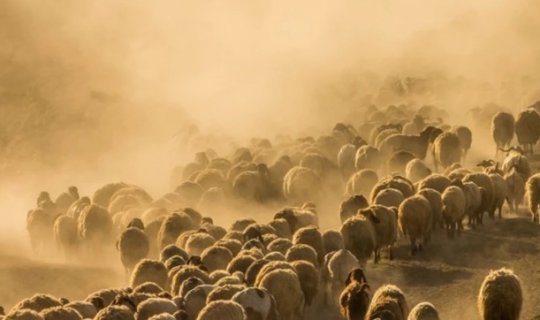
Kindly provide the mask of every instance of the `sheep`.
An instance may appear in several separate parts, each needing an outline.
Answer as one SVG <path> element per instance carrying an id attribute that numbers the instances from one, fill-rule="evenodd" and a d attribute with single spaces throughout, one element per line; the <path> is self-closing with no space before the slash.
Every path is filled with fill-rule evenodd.
<path id="1" fill-rule="evenodd" d="M 351 252 L 345 249 L 342 249 L 326 255 L 323 267 L 321 271 L 321 276 L 325 289 L 325 295 L 324 300 L 328 305 L 331 301 L 336 302 L 335 298 L 339 297 L 345 286 L 346 281 L 349 276 L 351 271 L 359 266 L 359 261 Z"/>
<path id="2" fill-rule="evenodd" d="M 129 274 L 135 265 L 141 260 L 146 258 L 149 252 L 150 246 L 149 240 L 144 231 L 138 228 L 134 227 L 130 227 L 125 230 L 121 235 L 117 243 L 117 248 L 120 252 L 120 258 L 123 265 L 127 274 Z"/>
<path id="3" fill-rule="evenodd" d="M 373 205 L 368 208 L 360 210 L 359 214 L 364 216 L 371 221 L 377 221 L 373 225 L 376 237 L 376 244 L 374 252 L 374 260 L 376 264 L 380 259 L 380 255 L 382 248 L 388 248 L 389 254 L 389 259 L 393 260 L 393 251 L 392 253 L 393 246 L 397 240 L 397 215 L 395 211 L 387 207 L 379 205 Z"/>
<path id="4" fill-rule="evenodd" d="M 120 290 L 118 289 L 103 289 L 92 293 L 86 297 L 84 301 L 88 302 L 92 304 L 96 307 L 97 310 L 100 310 L 107 306 L 109 306 L 120 292 Z"/>
<path id="5" fill-rule="evenodd" d="M 154 260 L 146 259 L 142 259 L 134 268 L 131 276 L 130 283 L 130 287 L 134 288 L 137 286 L 146 282 L 152 282 L 163 288 L 167 287 L 168 278 L 168 274 L 167 270 L 165 266 L 162 262 Z"/>
<path id="6" fill-rule="evenodd" d="M 208 295 L 215 287 L 211 285 L 200 285 L 188 292 L 184 298 L 183 296 L 184 305 L 184 309 L 188 315 L 188 319 L 198 319 L 198 315 L 200 314 L 202 309 L 206 307 L 206 300 Z"/>
<path id="7" fill-rule="evenodd" d="M 186 181 L 176 187 L 174 191 L 179 195 L 188 206 L 192 206 L 196 205 L 199 201 L 204 191 L 204 189 L 198 184 L 194 182 L 190 181 Z"/>
<path id="8" fill-rule="evenodd" d="M 228 265 L 226 270 L 231 274 L 237 271 L 239 271 L 243 273 L 245 273 L 251 264 L 257 260 L 256 258 L 250 255 L 237 255 Z"/>
<path id="9" fill-rule="evenodd" d="M 418 183 L 417 189 L 420 190 L 427 188 L 430 188 L 435 190 L 442 194 L 447 187 L 451 185 L 451 182 L 449 178 L 443 175 L 439 174 L 433 174 L 425 178 Z"/>
<path id="10" fill-rule="evenodd" d="M 413 154 L 416 158 L 421 159 L 425 159 L 429 143 L 429 139 L 434 127 L 427 127 L 418 135 L 409 135 L 399 134 L 391 135 L 387 137 L 381 142 L 380 146 L 380 150 L 383 155 L 388 155 L 395 151 L 402 150 L 407 151 Z"/>
<path id="11" fill-rule="evenodd" d="M 392 177 L 388 177 L 383 179 L 376 184 L 373 189 L 370 196 L 371 203 L 373 203 L 376 197 L 381 191 L 389 188 L 393 188 L 398 190 L 402 193 L 405 198 L 412 196 L 415 192 L 414 185 L 410 181 L 405 178 L 401 176 L 394 176 Z"/>
<path id="12" fill-rule="evenodd" d="M 66 213 L 72 204 L 80 198 L 79 193 L 77 187 L 73 186 L 70 186 L 67 191 L 62 193 L 56 198 L 54 202 L 59 212 L 64 213 Z"/>
<path id="13" fill-rule="evenodd" d="M 421 302 L 411 309 L 411 310 L 407 319 L 408 320 L 440 320 L 438 311 L 433 304 L 432 304 L 428 302 Z"/>
<path id="14" fill-rule="evenodd" d="M 54 239 L 58 248 L 63 252 L 64 256 L 67 260 L 74 258 L 78 252 L 80 241 L 78 234 L 78 229 L 77 220 L 69 216 L 65 215 L 61 215 L 55 220 L 53 228 L 54 235 Z"/>
<path id="15" fill-rule="evenodd" d="M 528 158 L 522 154 L 516 152 L 512 152 L 504 159 L 501 168 L 504 173 L 508 173 L 513 167 L 521 176 L 525 182 L 531 175 L 531 167 Z"/>
<path id="16" fill-rule="evenodd" d="M 111 242 L 113 234 L 113 224 L 112 219 L 109 213 L 105 208 L 95 205 L 91 205 L 84 208 L 79 216 L 78 227 L 78 231 L 81 238 L 88 245 L 90 250 L 92 250 L 95 255 L 100 248 L 98 246 Z"/>
<path id="17" fill-rule="evenodd" d="M 94 320 L 134 320 L 134 316 L 132 311 L 128 308 L 124 306 L 109 306 L 99 311 Z"/>
<path id="18" fill-rule="evenodd" d="M 201 253 L 201 257 L 203 264 L 208 270 L 210 273 L 216 270 L 225 269 L 229 263 L 233 259 L 233 255 L 230 250 L 224 247 L 213 246 L 206 249 Z"/>
<path id="19" fill-rule="evenodd" d="M 397 189 L 393 188 L 388 188 L 380 191 L 374 199 L 373 204 L 386 206 L 389 207 L 393 207 L 398 208 L 400 204 L 404 201 L 405 197 L 403 196 L 402 192 Z"/>
<path id="20" fill-rule="evenodd" d="M 291 262 L 291 263 L 297 274 L 299 279 L 301 288 L 304 295 L 305 306 L 309 307 L 313 303 L 317 296 L 319 291 L 319 272 L 316 266 L 309 262 L 302 260 Z"/>
<path id="21" fill-rule="evenodd" d="M 525 181 L 523 178 L 513 166 L 510 171 L 504 175 L 504 179 L 508 188 L 507 201 L 509 207 L 512 212 L 517 213 L 519 206 L 522 202 L 525 194 Z"/>
<path id="22" fill-rule="evenodd" d="M 235 302 L 231 301 L 214 301 L 204 307 L 201 311 L 196 320 L 247 320 L 245 312 L 241 305 Z"/>
<path id="23" fill-rule="evenodd" d="M 456 186 L 449 186 L 443 193 L 441 197 L 443 205 L 442 210 L 443 219 L 444 219 L 448 235 L 450 238 L 454 237 L 455 230 L 463 230 L 462 221 L 466 213 L 465 209 L 467 204 L 465 194 L 462 189 Z"/>
<path id="24" fill-rule="evenodd" d="M 466 159 L 467 155 L 472 143 L 472 134 L 471 130 L 467 127 L 463 126 L 459 126 L 452 128 L 451 132 L 457 135 L 458 138 L 460 143 L 461 150 L 461 154 L 462 156 L 460 160 L 464 161 Z M 458 162 L 460 161 L 455 161 Z"/>
<path id="25" fill-rule="evenodd" d="M 58 307 L 53 307 L 42 310 L 40 313 L 44 320 L 82 320 L 81 315 L 74 309 L 61 306 L 56 306 Z"/>
<path id="26" fill-rule="evenodd" d="M 226 300 L 231 300 L 234 295 L 239 292 L 243 290 L 246 286 L 243 284 L 225 284 L 223 285 L 217 285 L 208 295 L 206 303 L 209 304 L 214 301 Z"/>
<path id="27" fill-rule="evenodd" d="M 345 248 L 351 252 L 358 260 L 360 266 L 364 266 L 376 247 L 376 235 L 373 223 L 370 219 L 374 219 L 375 224 L 378 219 L 371 217 L 368 219 L 363 216 L 357 215 L 346 220 L 342 225 L 340 231 L 344 240 Z"/>
<path id="28" fill-rule="evenodd" d="M 491 129 L 492 137 L 496 145 L 496 150 L 495 157 L 497 157 L 499 150 L 508 147 L 512 141 L 514 137 L 514 133 L 515 121 L 514 117 L 511 113 L 503 112 L 499 112 L 493 116 L 491 124 Z"/>
<path id="29" fill-rule="evenodd" d="M 410 152 L 404 150 L 400 150 L 395 152 L 391 154 L 386 163 L 386 173 L 392 174 L 405 175 L 406 167 L 409 162 L 417 158 Z"/>
<path id="30" fill-rule="evenodd" d="M 184 297 L 193 289 L 201 285 L 205 285 L 204 281 L 199 278 L 195 276 L 191 276 L 189 277 L 184 279 L 181 283 L 177 282 L 176 285 L 180 284 L 179 288 L 174 288 L 170 291 L 177 296 Z"/>
<path id="31" fill-rule="evenodd" d="M 11 310 L 12 311 L 25 309 L 29 309 L 33 310 L 37 312 L 41 312 L 43 310 L 48 308 L 61 306 L 62 304 L 60 300 L 51 295 L 45 294 L 35 294 L 31 297 L 23 300 L 17 303 Z"/>
<path id="32" fill-rule="evenodd" d="M 210 284 L 214 284 L 224 277 L 230 276 L 230 275 L 227 271 L 223 270 L 217 270 L 209 274 Z"/>
<path id="33" fill-rule="evenodd" d="M 339 250 L 344 249 L 344 241 L 342 236 L 340 232 L 336 230 L 326 230 L 322 235 L 324 247 L 324 253 L 325 255 L 331 252 Z"/>
<path id="34" fill-rule="evenodd" d="M 540 173 L 536 173 L 538 174 L 533 175 L 527 180 L 525 188 L 526 190 L 526 196 L 528 204 L 529 211 L 532 217 L 532 222 L 538 222 L 539 220 L 538 210 L 538 206 L 540 202 Z"/>
<path id="35" fill-rule="evenodd" d="M 322 235 L 317 227 L 304 227 L 299 229 L 294 233 L 292 241 L 293 245 L 300 244 L 305 244 L 311 246 L 316 252 L 318 257 L 319 265 L 322 263 L 324 256 L 324 245 Z"/>
<path id="36" fill-rule="evenodd" d="M 273 227 L 276 232 L 276 235 L 280 238 L 292 239 L 292 233 L 289 225 L 285 219 L 279 218 L 281 219 L 274 219 L 268 223 L 271 227 Z"/>
<path id="37" fill-rule="evenodd" d="M 163 221 L 159 230 L 157 239 L 159 250 L 161 250 L 168 245 L 175 243 L 177 239 L 181 234 L 194 228 L 192 219 L 187 214 L 183 213 L 174 213 L 170 215 Z"/>
<path id="38" fill-rule="evenodd" d="M 272 261 L 286 261 L 286 259 L 285 255 L 279 252 L 270 252 L 266 254 L 263 259 L 265 260 Z"/>
<path id="39" fill-rule="evenodd" d="M 33 310 L 29 309 L 18 309 L 12 311 L 2 318 L 2 320 L 44 320 L 42 316 L 37 312 Z"/>
<path id="40" fill-rule="evenodd" d="M 346 282 L 346 286 L 343 290 L 340 296 L 340 314 L 348 320 L 363 320 L 368 310 L 370 303 L 370 289 L 362 269 L 356 268 L 349 273 Z M 371 319 L 370 317 L 365 319 Z"/>
<path id="41" fill-rule="evenodd" d="M 304 319 L 304 304 L 305 306 L 304 296 L 298 276 L 294 271 L 285 269 L 278 269 L 263 274 L 259 282 L 257 280 L 257 287 L 266 289 L 275 298 L 278 311 L 282 319 L 299 320 Z"/>
<path id="42" fill-rule="evenodd" d="M 92 203 L 100 206 L 106 208 L 108 207 L 112 196 L 119 190 L 130 186 L 128 184 L 121 182 L 116 183 L 110 183 L 103 186 L 96 190 L 93 195 L 92 199 Z"/>
<path id="43" fill-rule="evenodd" d="M 399 226 L 404 236 L 408 236 L 411 248 L 411 254 L 414 256 L 417 252 L 422 250 L 422 245 L 429 241 L 432 222 L 432 210 L 429 201 L 424 197 L 420 195 L 415 195 L 408 198 L 402 202 L 398 210 L 398 218 Z"/>
<path id="44" fill-rule="evenodd" d="M 186 251 L 179 247 L 173 244 L 171 244 L 162 249 L 160 253 L 159 260 L 164 263 L 165 262 L 169 259 L 174 256 L 179 256 L 183 258 L 186 262 L 189 258 L 189 254 Z"/>
<path id="45" fill-rule="evenodd" d="M 36 253 L 40 253 L 44 250 L 48 249 L 51 244 L 53 240 L 53 234 L 51 230 L 53 230 L 54 222 L 54 217 L 52 217 L 50 213 L 43 209 L 37 208 L 38 209 L 31 210 L 27 213 L 26 226 L 30 239 L 32 250 Z"/>
<path id="46" fill-rule="evenodd" d="M 278 320 L 279 317 L 275 300 L 273 296 L 264 288 L 245 288 L 245 289 L 237 293 L 233 296 L 232 300 L 240 304 L 246 312 L 247 320 L 254 320 L 258 319 L 263 320 Z"/>
<path id="47" fill-rule="evenodd" d="M 483 282 L 478 295 L 478 307 L 481 318 L 485 320 L 492 319 L 501 319 L 516 320 L 520 318 L 523 299 L 520 279 L 516 276 L 512 270 L 503 268 L 498 270 L 490 272 L 486 277 Z"/>
<path id="48" fill-rule="evenodd" d="M 496 173 L 492 173 L 488 175 L 492 181 L 493 186 L 494 196 L 492 206 L 493 206 L 491 211 L 494 217 L 495 211 L 499 210 L 498 211 L 498 215 L 499 219 L 502 218 L 502 209 L 504 202 L 508 195 L 508 186 L 505 179 L 500 174 Z"/>
<path id="49" fill-rule="evenodd" d="M 296 244 L 289 248 L 285 256 L 287 261 L 291 262 L 300 260 L 304 260 L 310 262 L 318 267 L 319 263 L 317 252 L 311 246 L 304 244 Z"/>
<path id="50" fill-rule="evenodd" d="M 93 319 L 96 315 L 98 311 L 96 307 L 92 304 L 88 302 L 80 301 L 74 301 L 76 302 L 71 302 L 63 306 L 67 307 L 65 308 L 70 308 L 75 310 L 81 315 L 83 319 Z"/>
<path id="51" fill-rule="evenodd" d="M 407 179 L 414 183 L 423 179 L 432 174 L 431 170 L 426 164 L 423 160 L 417 159 L 416 158 L 411 160 L 406 164 L 405 171 L 405 175 Z"/>
<path id="52" fill-rule="evenodd" d="M 322 178 L 313 170 L 308 168 L 296 166 L 290 169 L 285 176 L 283 182 L 283 193 L 286 199 L 293 203 L 299 203 L 316 200 L 322 195 Z"/>
<path id="53" fill-rule="evenodd" d="M 222 239 L 217 241 L 213 244 L 217 247 L 222 247 L 226 248 L 232 253 L 233 257 L 237 255 L 241 250 L 242 246 L 242 244 L 239 240 L 233 239 Z"/>
<path id="54" fill-rule="evenodd" d="M 135 316 L 135 320 L 149 320 L 152 316 L 161 314 L 166 313 L 172 315 L 178 311 L 178 307 L 171 300 L 162 298 L 150 298 L 140 303 L 137 307 L 137 312 Z"/>
<path id="55" fill-rule="evenodd" d="M 408 304 L 402 291 L 397 287 L 393 285 L 385 285 L 377 289 L 373 295 L 373 296 L 366 315 L 366 319 L 376 319 L 378 314 L 379 315 L 385 311 L 389 311 L 394 317 L 389 319 L 403 320 L 407 319 L 409 312 Z"/>
<path id="56" fill-rule="evenodd" d="M 377 174 L 374 170 L 368 169 L 363 169 L 358 171 L 351 175 L 346 184 L 346 195 L 351 196 L 357 194 L 364 195 L 368 195 L 379 179 Z"/>
<path id="57" fill-rule="evenodd" d="M 173 269 L 170 274 L 171 276 L 170 280 L 171 284 L 171 292 L 176 295 L 179 295 L 181 286 L 185 280 L 191 277 L 195 277 L 201 280 L 202 282 L 207 284 L 211 282 L 209 275 L 206 271 L 196 266 L 192 265 L 186 265 L 178 267 L 176 270 Z"/>
<path id="58" fill-rule="evenodd" d="M 495 198 L 493 182 L 491 178 L 487 174 L 483 173 L 472 173 L 465 176 L 462 180 L 464 182 L 471 182 L 475 183 L 478 187 L 483 188 L 484 191 L 482 197 L 482 207 L 479 212 L 480 212 L 477 218 L 477 223 L 482 225 L 483 213 L 487 211 L 492 218 L 493 214 L 492 213 L 494 209 L 494 205 Z"/>
<path id="59" fill-rule="evenodd" d="M 190 235 L 185 243 L 184 247 L 187 253 L 191 256 L 200 256 L 204 250 L 212 246 L 216 241 L 212 236 L 205 232 L 197 232 Z M 177 242 L 178 246 L 180 244 Z"/>
<path id="60" fill-rule="evenodd" d="M 443 222 L 442 217 L 442 198 L 441 193 L 434 189 L 428 188 L 420 190 L 416 193 L 424 197 L 429 201 L 432 211 L 432 224 L 434 230 L 437 227 L 442 226 Z"/>
<path id="61" fill-rule="evenodd" d="M 355 169 L 355 158 L 357 149 L 355 145 L 351 144 L 346 144 L 341 147 L 338 153 L 337 158 L 337 163 L 341 173 L 342 177 L 346 180 L 354 173 Z"/>
<path id="62" fill-rule="evenodd" d="M 403 128 L 401 124 L 395 124 L 389 123 L 391 124 L 383 124 L 375 127 L 369 132 L 368 141 L 372 144 L 374 144 L 376 140 L 377 136 L 378 136 L 384 131 L 388 130 L 392 131 L 396 133 L 401 133 Z"/>
<path id="63" fill-rule="evenodd" d="M 440 135 L 436 139 L 433 144 L 433 154 L 435 169 L 436 170 L 440 168 L 445 169 L 455 163 L 459 163 L 462 158 L 462 147 L 458 135 L 452 132 L 445 132 Z"/>
<path id="64" fill-rule="evenodd" d="M 69 208 L 67 209 L 66 214 L 66 215 L 78 220 L 78 218 L 83 209 L 91 204 L 91 202 L 90 198 L 85 196 L 80 198 L 71 204 Z"/>
<path id="65" fill-rule="evenodd" d="M 528 109 L 519 113 L 517 119 L 515 123 L 515 132 L 517 137 L 518 143 L 522 146 L 526 153 L 533 153 L 533 147 L 537 142 L 540 137 L 540 115 L 536 110 L 532 109 Z"/>
<path id="66" fill-rule="evenodd" d="M 357 170 L 368 169 L 377 170 L 381 165 L 381 158 L 382 158 L 378 149 L 369 145 L 365 145 L 357 149 L 355 157 L 355 167 Z"/>
<path id="67" fill-rule="evenodd" d="M 268 167 L 264 164 L 258 164 L 255 170 L 243 172 L 237 175 L 232 184 L 232 188 L 236 195 L 245 200 L 251 201 L 262 202 L 269 199 L 271 196 L 270 184 Z"/>
<path id="68" fill-rule="evenodd" d="M 142 284 L 141 284 L 134 288 L 132 292 L 135 293 L 144 293 L 149 294 L 158 295 L 164 292 L 163 288 L 152 282 L 146 282 Z"/>
<path id="69" fill-rule="evenodd" d="M 279 238 L 272 241 L 272 242 L 268 244 L 267 249 L 270 251 L 274 251 L 279 252 L 283 254 L 286 254 L 287 250 L 293 245 L 291 241 L 287 239 L 281 238 Z"/>

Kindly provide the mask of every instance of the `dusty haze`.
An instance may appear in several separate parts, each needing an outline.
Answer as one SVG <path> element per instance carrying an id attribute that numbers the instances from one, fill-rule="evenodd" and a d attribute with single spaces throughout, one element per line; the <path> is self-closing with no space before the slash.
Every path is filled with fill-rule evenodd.
<path id="1" fill-rule="evenodd" d="M 63 0 L 47 3 L 40 1 L 18 0 L 0 2 L 0 127 L 2 211 L 13 222 L 2 227 L 22 229 L 23 216 L 29 202 L 39 190 L 46 189 L 56 194 L 68 184 L 77 184 L 86 193 L 106 181 L 123 180 L 143 185 L 152 192 L 165 192 L 171 167 L 185 160 L 192 153 L 176 139 L 194 123 L 204 134 L 212 134 L 240 144 L 255 136 L 273 137 L 278 131 L 292 135 L 317 134 L 330 128 L 335 122 L 362 116 L 361 106 L 405 102 L 421 105 L 429 103 L 446 106 L 451 116 L 486 102 L 496 102 L 514 111 L 540 98 L 540 93 L 534 90 L 540 63 L 540 22 L 533 15 L 540 7 L 536 1 L 445 1 L 436 4 L 431 1 L 415 1 L 407 4 L 396 1 L 303 1 L 272 3 L 261 1 L 162 1 L 151 5 L 143 1 L 117 1 L 113 3 L 75 3 Z M 431 82 L 431 90 L 425 94 L 381 98 L 380 89 L 387 79 L 395 76 L 427 77 Z"/>

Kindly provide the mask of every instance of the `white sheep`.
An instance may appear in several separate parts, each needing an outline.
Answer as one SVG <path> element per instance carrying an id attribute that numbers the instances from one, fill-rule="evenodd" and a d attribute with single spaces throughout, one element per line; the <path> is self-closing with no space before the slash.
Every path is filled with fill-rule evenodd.
<path id="1" fill-rule="evenodd" d="M 442 201 L 443 205 L 442 212 L 449 238 L 453 238 L 456 230 L 463 230 L 462 221 L 466 213 L 465 211 L 466 207 L 466 200 L 465 195 L 462 189 L 456 186 L 450 186 L 443 192 L 442 197 Z"/>
<path id="2" fill-rule="evenodd" d="M 373 296 L 366 315 L 366 319 L 377 319 L 377 316 L 381 316 L 386 311 L 394 316 L 389 319 L 406 320 L 409 314 L 409 310 L 407 302 L 403 292 L 397 287 L 393 285 L 385 285 L 377 289 Z"/>
<path id="3" fill-rule="evenodd" d="M 232 300 L 240 304 L 244 308 L 248 320 L 258 319 L 265 320 L 278 320 L 279 318 L 276 303 L 274 298 L 265 288 L 245 288 L 245 289 L 237 293 L 233 296 Z"/>
<path id="4" fill-rule="evenodd" d="M 167 270 L 165 266 L 162 262 L 154 260 L 147 259 L 143 259 L 136 265 L 132 273 L 130 281 L 130 287 L 133 288 L 137 287 L 137 286 L 146 282 L 152 282 L 156 284 L 162 288 L 166 288 L 168 280 L 168 274 Z"/>
<path id="5" fill-rule="evenodd" d="M 376 237 L 376 244 L 374 252 L 374 260 L 376 264 L 381 259 L 381 250 L 384 248 L 388 248 L 389 255 L 389 259 L 393 260 L 393 247 L 397 239 L 398 227 L 396 211 L 388 207 L 380 205 L 373 205 L 368 208 L 360 210 L 359 214 L 364 216 L 369 220 L 374 222 L 373 225 Z"/>
<path id="6" fill-rule="evenodd" d="M 175 303 L 168 299 L 160 298 L 150 298 L 140 303 L 137 307 L 137 311 L 135 315 L 135 320 L 149 320 L 152 316 L 161 314 L 165 313 L 173 315 L 179 310 Z"/>
<path id="7" fill-rule="evenodd" d="M 400 190 L 393 188 L 387 188 L 378 192 L 377 196 L 373 200 L 372 204 L 398 208 L 405 198 Z"/>
<path id="8" fill-rule="evenodd" d="M 340 231 L 344 240 L 345 248 L 348 250 L 358 259 L 360 266 L 364 266 L 376 247 L 376 234 L 373 226 L 373 222 L 364 216 L 358 215 L 346 220 L 342 225 Z"/>
<path id="9" fill-rule="evenodd" d="M 432 212 L 432 221 L 433 229 L 434 229 L 443 225 L 442 217 L 442 205 L 443 207 L 441 193 L 434 189 L 429 188 L 425 188 L 418 191 L 417 193 L 422 196 L 426 198 L 429 202 L 431 206 Z"/>
<path id="10" fill-rule="evenodd" d="M 528 178 L 526 185 L 526 197 L 528 202 L 528 206 L 533 222 L 539 222 L 538 207 L 540 203 L 540 172 Z"/>
<path id="11" fill-rule="evenodd" d="M 144 231 L 136 227 L 130 227 L 125 230 L 121 235 L 117 243 L 117 248 L 120 252 L 120 258 L 123 265 L 127 274 L 129 274 L 137 263 L 148 256 L 150 245 L 149 240 Z"/>
<path id="12" fill-rule="evenodd" d="M 433 304 L 432 304 L 428 302 L 421 302 L 411 309 L 411 310 L 407 319 L 408 320 L 440 320 L 438 311 Z"/>
<path id="13" fill-rule="evenodd" d="M 204 307 L 197 318 L 197 320 L 247 320 L 245 312 L 241 305 L 235 302 L 231 301 L 214 301 Z"/>
<path id="14" fill-rule="evenodd" d="M 325 301 L 328 305 L 329 302 L 337 303 L 337 299 L 345 287 L 345 283 L 350 272 L 359 266 L 359 261 L 351 252 L 345 249 L 342 249 L 335 252 L 332 252 L 326 255 L 324 265 L 321 271 L 323 282 L 325 286 Z"/>
<path id="15" fill-rule="evenodd" d="M 368 169 L 361 169 L 350 176 L 346 184 L 346 195 L 351 196 L 356 194 L 368 196 L 371 191 L 373 187 L 378 182 L 379 178 L 377 174 L 374 170 Z"/>
<path id="16" fill-rule="evenodd" d="M 433 155 L 435 167 L 435 171 L 440 168 L 445 169 L 451 165 L 455 163 L 459 163 L 462 158 L 462 147 L 458 135 L 452 132 L 444 132 L 438 136 L 435 140 L 433 144 Z"/>
<path id="17" fill-rule="evenodd" d="M 431 206 L 428 200 L 424 197 L 420 195 L 415 195 L 408 198 L 403 201 L 398 210 L 398 222 L 403 235 L 409 238 L 411 249 L 411 254 L 413 255 L 422 250 L 422 246 L 429 241 L 432 224 L 433 215 Z"/>
<path id="18" fill-rule="evenodd" d="M 506 182 L 508 189 L 508 193 L 507 200 L 509 208 L 512 212 L 517 213 L 519 206 L 522 202 L 525 194 L 525 181 L 521 175 L 517 171 L 513 166 L 510 171 L 504 175 L 504 179 Z"/>
<path id="19" fill-rule="evenodd" d="M 282 319 L 301 320 L 304 318 L 304 310 L 305 302 L 299 279 L 294 270 L 279 269 L 262 274 L 260 281 L 257 281 L 257 287 L 266 289 L 275 298 L 278 311 Z"/>
<path id="20" fill-rule="evenodd" d="M 480 315 L 483 320 L 499 319 L 518 320 L 520 316 L 523 300 L 521 285 L 520 279 L 516 276 L 512 270 L 503 268 L 495 271 L 491 271 L 486 277 L 483 282 L 478 295 L 478 307 Z"/>
<path id="21" fill-rule="evenodd" d="M 407 179 L 408 179 L 414 183 L 423 179 L 430 175 L 431 175 L 432 171 L 431 170 L 426 164 L 423 160 L 417 159 L 412 159 L 412 160 L 408 162 L 405 168 L 405 175 Z"/>
<path id="22" fill-rule="evenodd" d="M 132 311 L 128 308 L 124 306 L 109 306 L 99 311 L 94 320 L 134 320 L 134 316 Z"/>

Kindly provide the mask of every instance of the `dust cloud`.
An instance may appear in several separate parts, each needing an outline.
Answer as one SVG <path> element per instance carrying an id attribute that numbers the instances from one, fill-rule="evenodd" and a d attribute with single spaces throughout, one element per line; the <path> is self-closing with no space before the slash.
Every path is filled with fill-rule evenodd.
<path id="1" fill-rule="evenodd" d="M 215 139 L 220 146 L 243 145 L 253 137 L 272 137 L 279 132 L 294 136 L 320 133 L 339 121 L 358 122 L 362 120 L 362 108 L 370 104 L 385 105 L 390 103 L 433 104 L 446 107 L 451 117 L 475 106 L 493 102 L 516 111 L 540 98 L 540 93 L 535 88 L 540 61 L 540 47 L 537 43 L 540 23 L 533 14 L 540 6 L 536 1 L 415 1 L 407 4 L 394 1 L 302 1 L 269 3 L 265 1 L 165 1 L 149 4 L 143 1 L 117 1 L 113 3 L 75 3 L 65 0 L 50 3 L 34 0 L 9 0 L 0 2 L 0 126 L 2 214 L 22 230 L 24 215 L 35 194 L 44 188 L 56 194 L 72 183 L 89 192 L 106 181 L 124 180 L 143 185 L 153 192 L 165 192 L 169 187 L 166 182 L 173 166 L 188 159 L 192 151 L 178 137 L 195 128 Z M 406 77 L 425 79 L 425 90 L 388 95 L 387 84 Z M 10 230 L 14 225 L 7 223 L 2 226 Z"/>

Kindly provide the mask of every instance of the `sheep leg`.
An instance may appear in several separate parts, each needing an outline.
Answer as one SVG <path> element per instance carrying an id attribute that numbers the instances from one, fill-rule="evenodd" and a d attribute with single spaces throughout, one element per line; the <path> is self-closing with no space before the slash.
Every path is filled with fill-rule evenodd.
<path id="1" fill-rule="evenodd" d="M 390 245 L 389 248 L 389 260 L 393 260 L 394 259 L 393 250 L 393 245 Z"/>
<path id="2" fill-rule="evenodd" d="M 411 246 L 411 255 L 414 256 L 416 255 L 417 249 L 416 243 L 416 239 L 411 236 L 410 238 Z"/>

